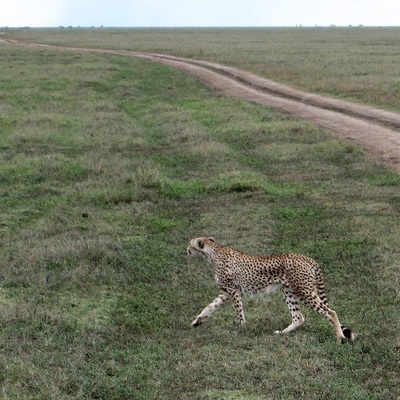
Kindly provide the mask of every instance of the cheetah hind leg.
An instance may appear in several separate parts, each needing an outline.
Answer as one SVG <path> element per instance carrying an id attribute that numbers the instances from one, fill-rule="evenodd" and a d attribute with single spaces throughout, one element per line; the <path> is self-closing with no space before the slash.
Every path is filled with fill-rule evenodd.
<path id="1" fill-rule="evenodd" d="M 292 323 L 288 327 L 281 331 L 275 331 L 274 334 L 286 334 L 296 329 L 302 325 L 304 321 L 304 317 L 300 311 L 298 304 L 299 304 L 299 299 L 297 295 L 288 287 L 284 287 L 283 289 L 285 301 L 289 309 L 292 319 Z"/>
<path id="2" fill-rule="evenodd" d="M 318 279 L 317 292 L 320 299 L 325 306 L 329 308 L 329 306 L 327 298 L 325 292 L 325 288 L 323 278 L 321 274 L 319 272 Z M 342 333 L 345 338 L 346 339 L 341 339 L 342 343 L 346 340 L 354 341 L 355 339 L 355 335 L 350 328 L 349 328 L 342 325 L 341 326 Z M 335 325 L 333 321 L 331 321 L 331 323 L 335 328 Z"/>
<path id="3" fill-rule="evenodd" d="M 338 341 L 342 343 L 347 340 L 354 341 L 355 337 L 352 331 L 348 328 L 341 325 L 338 317 L 336 312 L 328 307 L 326 299 L 323 302 L 321 299 L 315 292 L 311 292 L 302 293 L 305 303 L 307 304 L 318 313 L 328 319 L 334 328 Z"/>

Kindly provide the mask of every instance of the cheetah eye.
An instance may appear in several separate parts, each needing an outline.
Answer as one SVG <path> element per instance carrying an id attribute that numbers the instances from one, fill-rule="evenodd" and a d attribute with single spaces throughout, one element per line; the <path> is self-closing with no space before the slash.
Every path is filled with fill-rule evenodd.
<path id="1" fill-rule="evenodd" d="M 208 237 L 209 240 L 213 242 L 215 242 L 215 241 L 214 237 Z"/>
<path id="2" fill-rule="evenodd" d="M 200 239 L 198 241 L 198 247 L 201 249 L 205 248 L 204 247 L 204 241 Z"/>

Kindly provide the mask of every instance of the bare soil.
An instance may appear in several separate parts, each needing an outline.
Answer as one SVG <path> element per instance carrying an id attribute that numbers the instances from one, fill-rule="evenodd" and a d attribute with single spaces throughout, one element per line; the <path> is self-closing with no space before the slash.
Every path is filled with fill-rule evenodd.
<path id="1" fill-rule="evenodd" d="M 238 69 L 208 62 L 182 58 L 166 55 L 126 51 L 65 47 L 23 42 L 9 39 L 0 38 L 0 44 L 4 44 L 34 48 L 45 48 L 62 51 L 87 52 L 94 52 L 121 55 L 141 58 L 161 63 L 178 68 L 201 80 L 222 94 L 255 102 L 274 108 L 300 119 L 309 121 L 330 131 L 338 137 L 355 142 L 363 147 L 370 153 L 400 173 L 400 114 L 376 108 L 303 92 Z"/>

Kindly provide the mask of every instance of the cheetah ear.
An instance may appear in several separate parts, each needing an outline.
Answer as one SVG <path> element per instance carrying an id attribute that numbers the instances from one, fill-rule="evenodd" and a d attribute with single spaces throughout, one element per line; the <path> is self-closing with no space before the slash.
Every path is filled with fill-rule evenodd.
<path id="1" fill-rule="evenodd" d="M 198 245 L 200 249 L 203 249 L 204 247 L 204 241 L 200 239 L 198 241 Z"/>
<path id="2" fill-rule="evenodd" d="M 215 241 L 214 237 L 208 237 L 209 240 L 213 242 L 215 242 Z"/>

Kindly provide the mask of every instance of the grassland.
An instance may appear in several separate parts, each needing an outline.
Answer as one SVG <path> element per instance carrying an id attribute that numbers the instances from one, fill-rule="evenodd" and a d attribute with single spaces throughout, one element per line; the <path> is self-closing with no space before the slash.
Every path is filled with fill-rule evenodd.
<path id="1" fill-rule="evenodd" d="M 207 60 L 238 67 L 276 81 L 286 83 L 304 90 L 399 111 L 400 79 L 400 28 L 366 28 L 357 28 L 227 29 L 110 29 L 71 29 L 10 31 L 13 35 L 22 39 L 57 45 L 69 44 L 75 46 L 158 52 L 198 59 Z"/>
<path id="2" fill-rule="evenodd" d="M 398 400 L 399 345 L 399 261 L 400 178 L 351 143 L 340 142 L 321 129 L 254 104 L 219 96 L 195 80 L 169 67 L 120 56 L 31 50 L 0 46 L 0 301 L 1 343 L 0 364 L 1 397 L 5 399 L 313 399 Z M 303 252 L 317 259 L 324 268 L 329 299 L 343 321 L 359 334 L 354 345 L 337 346 L 331 326 L 305 308 L 306 325 L 293 334 L 278 338 L 271 333 L 287 325 L 289 317 L 281 295 L 245 300 L 248 328 L 239 330 L 230 305 L 217 313 L 207 324 L 195 330 L 189 327 L 192 319 L 217 292 L 210 268 L 200 260 L 187 260 L 185 254 L 188 239 L 202 234 L 214 236 L 223 243 L 255 254 L 288 251 Z M 132 36 L 121 32 L 96 37 L 97 46 L 122 47 Z M 71 44 L 75 36 L 49 36 L 40 31 L 19 32 L 15 34 Z"/>

